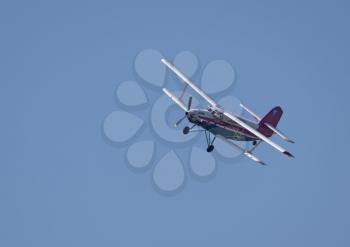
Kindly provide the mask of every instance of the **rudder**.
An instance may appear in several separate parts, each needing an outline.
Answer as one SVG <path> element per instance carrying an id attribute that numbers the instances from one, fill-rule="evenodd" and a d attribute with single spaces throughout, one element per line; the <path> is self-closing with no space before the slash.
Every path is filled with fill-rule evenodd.
<path id="1" fill-rule="evenodd" d="M 259 123 L 259 126 L 258 131 L 267 137 L 271 137 L 274 132 L 265 125 L 266 122 L 275 128 L 276 128 L 279 121 L 283 113 L 282 107 L 278 106 L 276 107 L 275 107 L 271 110 L 263 117 Z"/>

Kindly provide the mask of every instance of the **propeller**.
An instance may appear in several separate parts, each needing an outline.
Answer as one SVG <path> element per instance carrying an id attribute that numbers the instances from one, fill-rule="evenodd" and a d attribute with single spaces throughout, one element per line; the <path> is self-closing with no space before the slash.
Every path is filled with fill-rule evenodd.
<path id="1" fill-rule="evenodd" d="M 187 110 L 186 114 L 187 116 L 187 114 L 190 110 L 192 103 L 192 96 L 189 96 L 189 98 Z"/>
<path id="2" fill-rule="evenodd" d="M 187 117 L 185 114 L 185 116 L 178 120 L 174 125 L 176 127 Z"/>
<path id="3" fill-rule="evenodd" d="M 192 102 L 192 96 L 189 96 L 188 104 L 187 107 L 187 111 L 185 112 L 185 116 L 180 119 L 176 122 L 174 126 L 177 127 L 187 116 L 187 115 L 191 108 Z"/>

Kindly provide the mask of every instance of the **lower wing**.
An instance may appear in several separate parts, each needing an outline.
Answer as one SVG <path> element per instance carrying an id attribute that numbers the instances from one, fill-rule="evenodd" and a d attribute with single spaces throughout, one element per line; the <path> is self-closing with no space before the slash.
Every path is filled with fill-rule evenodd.
<path id="1" fill-rule="evenodd" d="M 224 137 L 220 135 L 217 135 L 217 138 L 221 139 L 224 142 L 234 148 L 240 151 L 246 156 L 256 162 L 257 162 L 262 165 L 267 165 L 264 162 L 255 156 L 249 151 L 244 149 L 238 145 L 231 141 L 230 141 Z"/>

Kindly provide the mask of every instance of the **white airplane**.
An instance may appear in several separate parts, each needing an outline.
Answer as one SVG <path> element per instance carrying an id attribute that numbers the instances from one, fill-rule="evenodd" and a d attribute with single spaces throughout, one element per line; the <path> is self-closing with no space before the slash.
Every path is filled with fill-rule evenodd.
<path id="1" fill-rule="evenodd" d="M 185 116 L 175 123 L 176 128 L 186 117 L 193 125 L 190 127 L 186 126 L 183 130 L 184 135 L 197 130 L 192 129 L 197 126 L 203 128 L 199 131 L 204 131 L 207 143 L 207 152 L 211 152 L 215 149 L 213 143 L 217 137 L 234 148 L 240 151 L 249 158 L 265 166 L 264 162 L 251 153 L 261 142 L 265 142 L 282 153 L 290 157 L 294 157 L 290 152 L 268 138 L 275 134 L 287 141 L 293 143 L 289 138 L 276 128 L 283 112 L 280 106 L 274 108 L 262 118 L 246 107 L 241 104 L 241 107 L 255 118 L 256 122 L 251 121 L 235 114 L 225 111 L 223 107 L 218 104 L 201 89 L 188 79 L 183 73 L 167 60 L 163 58 L 161 61 L 165 65 L 181 79 L 185 82 L 185 86 L 179 98 L 175 96 L 165 88 L 163 88 L 164 93 L 170 97 L 177 105 L 185 111 Z M 190 95 L 187 106 L 183 102 L 184 92 L 189 86 L 205 100 L 210 104 L 206 109 L 191 109 L 192 99 Z M 244 149 L 232 141 L 252 141 L 253 147 L 249 149 Z M 211 139 L 210 133 L 215 137 Z"/>

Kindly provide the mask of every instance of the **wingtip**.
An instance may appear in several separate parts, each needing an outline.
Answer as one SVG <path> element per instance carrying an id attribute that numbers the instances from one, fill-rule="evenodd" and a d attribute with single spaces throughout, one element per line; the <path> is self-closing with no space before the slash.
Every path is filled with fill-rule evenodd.
<path id="1" fill-rule="evenodd" d="M 288 156 L 294 158 L 295 158 L 290 152 L 286 151 L 283 152 L 283 153 Z"/>
<path id="2" fill-rule="evenodd" d="M 264 166 L 268 166 L 267 165 L 265 162 L 261 161 L 260 160 L 259 164 Z"/>

